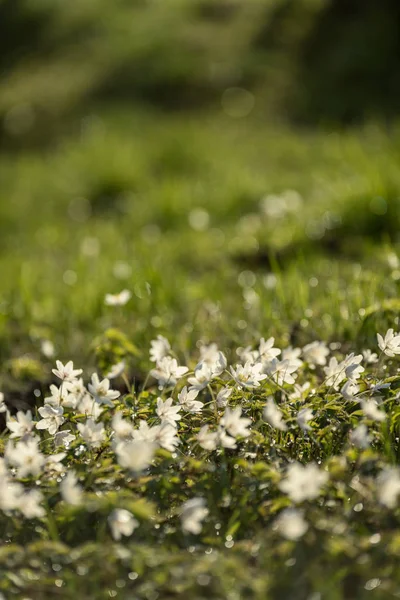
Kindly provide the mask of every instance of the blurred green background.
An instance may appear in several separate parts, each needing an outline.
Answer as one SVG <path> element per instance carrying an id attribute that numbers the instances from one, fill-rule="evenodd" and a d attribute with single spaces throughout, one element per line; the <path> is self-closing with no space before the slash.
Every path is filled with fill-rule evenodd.
<path id="1" fill-rule="evenodd" d="M 48 379 L 53 358 L 42 353 L 43 340 L 54 342 L 56 357 L 92 365 L 102 357 L 103 332 L 114 326 L 125 332 L 138 349 L 132 354 L 132 370 L 139 378 L 148 368 L 147 345 L 158 332 L 170 336 L 178 349 L 188 357 L 198 338 L 218 341 L 226 350 L 272 333 L 295 345 L 319 337 L 345 340 L 358 338 L 363 345 L 372 341 L 368 318 L 377 311 L 382 318 L 399 307 L 382 307 L 383 299 L 398 295 L 397 245 L 399 240 L 400 138 L 397 121 L 400 85 L 398 24 L 400 9 L 398 0 L 116 0 L 0 0 L 0 351 L 2 387 L 19 392 Z M 104 294 L 130 288 L 134 296 L 126 308 L 117 310 L 104 306 Z"/>
<path id="2" fill-rule="evenodd" d="M 397 113 L 399 105 L 400 78 L 398 66 L 400 47 L 398 32 L 400 9 L 397 0 L 345 0 L 181 0 L 117 0 L 111 4 L 103 0 L 89 0 L 65 2 L 51 0 L 2 0 L 0 6 L 1 106 L 3 145 L 16 145 L 18 137 L 24 137 L 20 144 L 51 142 L 62 132 L 70 132 L 76 120 L 95 108 L 134 102 L 166 111 L 196 109 L 221 110 L 221 102 L 228 113 L 251 112 L 252 99 L 234 88 L 241 88 L 251 93 L 257 114 L 264 117 L 273 115 L 304 123 L 351 123 L 366 117 L 391 116 Z"/>

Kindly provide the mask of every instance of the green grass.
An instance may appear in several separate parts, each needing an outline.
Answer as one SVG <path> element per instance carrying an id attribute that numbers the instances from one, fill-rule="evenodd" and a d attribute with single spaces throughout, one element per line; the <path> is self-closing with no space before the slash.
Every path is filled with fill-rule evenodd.
<path id="1" fill-rule="evenodd" d="M 302 346 L 317 338 L 342 343 L 342 352 L 376 347 L 375 333 L 397 324 L 398 267 L 387 260 L 397 249 L 399 138 L 395 129 L 389 138 L 376 124 L 357 131 L 331 134 L 295 131 L 254 118 L 239 123 L 219 114 L 171 117 L 138 111 L 98 112 L 90 128 L 59 143 L 53 151 L 3 156 L 1 168 L 3 175 L 0 265 L 2 277 L 1 314 L 2 389 L 9 400 L 25 410 L 32 402 L 34 387 L 46 396 L 54 360 L 41 354 L 41 341 L 48 338 L 55 344 L 56 357 L 83 367 L 86 378 L 96 367 L 104 371 L 122 357 L 128 358 L 128 379 L 141 389 L 149 369 L 148 350 L 151 338 L 166 334 L 183 363 L 195 367 L 197 340 L 216 342 L 234 365 L 238 346 L 252 345 L 262 336 L 275 335 L 279 346 Z M 398 543 L 398 523 L 394 512 L 384 511 L 371 501 L 365 521 L 350 509 L 361 499 L 349 487 L 354 471 L 368 478 L 383 465 L 394 460 L 390 449 L 397 431 L 397 407 L 389 410 L 393 434 L 377 433 L 374 449 L 358 452 L 347 447 L 346 433 L 357 422 L 353 408 L 327 391 L 307 402 L 319 416 L 314 438 L 277 435 L 276 441 L 264 427 L 253 433 L 251 445 L 209 460 L 204 456 L 172 458 L 168 452 L 158 457 L 150 479 L 129 480 L 115 467 L 108 449 L 101 461 L 87 455 L 95 479 L 87 480 L 81 463 L 69 453 L 69 464 L 82 475 L 90 509 L 70 509 L 59 503 L 54 481 L 47 482 L 52 518 L 38 522 L 3 519 L 3 539 L 11 541 L 2 548 L 3 577 L 0 581 L 6 594 L 48 597 L 72 597 L 77 592 L 96 599 L 117 592 L 117 597 L 176 597 L 251 597 L 308 598 L 313 590 L 328 598 L 362 597 L 365 583 L 375 576 L 384 581 L 380 597 L 391 597 L 398 584 L 393 565 Z M 277 483 L 286 462 L 296 457 L 328 464 L 333 482 L 328 496 L 331 508 L 309 505 L 306 519 L 312 524 L 303 542 L 284 541 L 273 528 L 274 517 L 288 501 L 264 491 Z M 173 520 L 180 503 L 194 495 L 207 495 L 211 518 L 200 540 L 187 541 Z M 121 548 L 110 548 L 106 517 L 114 506 L 127 507 L 141 520 L 140 532 Z M 264 216 L 260 203 L 267 194 L 281 194 L 288 189 L 297 190 L 303 199 L 302 207 L 282 219 Z M 104 294 L 130 288 L 133 297 L 125 308 L 105 307 Z M 196 208 L 208 212 L 208 225 L 198 232 L 189 222 Z M 234 547 L 228 550 L 211 530 L 219 521 L 224 537 L 233 535 Z M 252 416 L 258 420 L 267 390 L 255 401 Z M 380 530 L 385 541 L 372 547 L 367 539 Z M 181 432 L 189 448 L 192 437 L 189 421 Z M 337 439 L 328 432 L 333 420 L 342 436 Z M 139 395 L 137 401 L 146 413 L 147 395 Z M 321 237 L 321 223 L 336 225 Z M 344 528 L 347 534 L 331 534 L 330 528 Z M 328 531 L 318 524 L 329 514 Z M 223 508 L 226 494 L 231 495 L 230 508 Z M 329 417 L 323 405 L 334 402 Z M 144 515 L 138 499 L 147 498 Z M 256 458 L 245 458 L 245 451 L 255 452 Z M 104 503 L 93 494 L 102 489 Z M 245 402 L 239 393 L 232 404 Z M 129 495 L 113 491 L 117 485 Z M 212 423 L 213 411 L 204 419 Z"/>
<path id="2" fill-rule="evenodd" d="M 399 208 L 397 199 L 399 142 L 395 132 L 390 139 L 377 126 L 343 134 L 298 133 L 257 120 L 237 124 L 226 117 L 207 114 L 166 119 L 154 114 L 121 112 L 118 116 L 103 113 L 88 131 L 60 143 L 53 152 L 3 157 L 1 168 L 3 182 L 0 261 L 2 277 L 1 316 L 1 353 L 3 360 L 28 353 L 38 359 L 38 340 L 49 337 L 56 345 L 58 356 L 92 364 L 89 354 L 90 340 L 111 325 L 123 326 L 138 346 L 147 345 L 157 331 L 176 335 L 182 350 L 189 348 L 198 337 L 218 338 L 224 347 L 240 338 L 247 343 L 272 327 L 278 336 L 287 336 L 291 326 L 299 324 L 310 307 L 315 313 L 302 333 L 305 340 L 323 334 L 329 338 L 351 338 L 362 321 L 359 310 L 396 295 L 399 283 L 391 277 L 386 255 L 395 250 Z M 284 219 L 265 217 L 259 203 L 268 194 L 280 194 L 289 188 L 298 191 L 303 200 L 302 208 Z M 103 304 L 105 293 L 118 291 L 126 286 L 134 292 L 129 315 L 117 315 Z M 193 230 L 188 220 L 192 210 L 207 210 L 208 224 L 203 231 Z M 249 280 L 258 295 L 259 303 L 246 311 L 242 292 Z M 204 313 L 208 303 L 221 303 L 220 317 L 212 326 Z M 269 272 L 276 274 L 277 286 L 267 290 L 264 283 Z M 375 213 L 381 209 L 375 198 L 383 198 L 383 216 Z M 249 326 L 238 332 L 237 323 L 244 320 Z M 309 287 L 312 276 L 318 280 L 317 287 Z M 349 314 L 343 319 L 341 304 Z M 249 279 L 239 273 L 253 272 Z"/>
<path id="3" fill-rule="evenodd" d="M 149 346 L 158 335 L 166 335 L 179 362 L 193 371 L 199 358 L 199 343 L 217 343 L 231 366 L 239 362 L 237 350 L 273 336 L 278 348 L 303 347 L 316 339 L 328 343 L 337 359 L 369 348 L 378 353 L 376 333 L 398 328 L 400 272 L 400 125 L 372 119 L 354 128 L 301 129 L 282 117 L 280 102 L 290 90 L 297 67 L 292 55 L 320 4 L 303 1 L 298 24 L 293 16 L 281 24 L 288 49 L 271 54 L 254 42 L 269 18 L 264 3 L 170 3 L 153 10 L 145 3 L 118 3 L 118 9 L 98 0 L 50 10 L 48 2 L 24 3 L 13 24 L 19 32 L 19 17 L 32 12 L 29 31 L 39 50 L 24 58 L 3 47 L 10 62 L 0 84 L 1 147 L 0 166 L 0 388 L 10 409 L 33 410 L 35 420 L 52 383 L 55 360 L 73 360 L 87 384 L 94 370 L 104 375 L 113 364 L 126 360 L 125 376 L 111 382 L 122 394 L 100 418 L 108 433 L 99 450 L 88 448 L 78 433 L 61 462 L 76 472 L 85 495 L 81 506 L 70 506 L 60 495 L 61 475 L 45 471 L 22 478 L 10 472 L 25 488 L 42 490 L 44 514 L 38 518 L 25 518 L 17 511 L 0 512 L 0 590 L 7 598 L 136 598 L 146 600 L 173 598 L 330 600 L 399 597 L 400 587 L 397 560 L 400 544 L 400 504 L 390 507 L 379 501 L 380 472 L 399 463 L 398 361 L 382 357 L 361 374 L 359 395 L 374 396 L 371 386 L 384 378 L 391 386 L 381 391 L 385 422 L 366 417 L 357 401 L 326 384 L 322 367 L 301 366 L 297 383 L 311 383 L 309 397 L 293 398 L 291 384 L 277 385 L 269 379 L 253 391 L 239 389 L 227 369 L 198 395 L 206 405 L 201 415 L 185 414 L 178 426 L 180 443 L 175 453 L 159 447 L 149 468 L 133 475 L 118 463 L 110 437 L 112 412 L 119 410 L 136 429 L 140 420 L 157 425 L 156 404 L 159 391 L 150 373 Z M 298 505 L 279 488 L 293 460 L 320 465 L 330 478 L 317 498 L 298 503 L 309 529 L 298 541 L 287 540 L 279 529 L 279 516 L 286 507 Z M 215 395 L 224 384 L 234 389 L 228 406 L 240 406 L 251 421 L 251 436 L 237 441 L 237 448 L 208 452 L 195 443 L 199 428 L 207 423 L 214 432 L 225 410 L 215 406 Z M 183 502 L 199 496 L 206 500 L 209 512 L 198 535 L 183 533 L 178 515 Z M 255 99 L 254 109 L 244 118 L 232 118 L 220 102 L 226 86 L 250 89 Z M 131 536 L 114 541 L 106 519 L 115 508 L 127 508 L 140 523 Z M 266 423 L 262 409 L 272 395 L 289 428 L 284 432 Z M 362 450 L 350 443 L 349 433 L 361 422 L 367 425 L 372 443 Z M 105 306 L 105 295 L 129 289 L 133 296 L 124 307 Z M 303 432 L 296 423 L 297 412 L 305 406 L 312 409 L 311 431 Z M 44 456 L 58 452 L 49 434 L 37 431 Z M 86 417 L 65 407 L 66 428 L 75 429 Z M 7 428 L 0 437 L 0 456 L 9 455 Z M 185 379 L 161 394 L 176 399 Z M 55 345 L 54 357 L 46 356 L 41 345 L 48 339 Z M 209 79 L 217 62 L 219 77 Z M 278 214 L 283 200 L 290 208 Z M 264 72 L 265 56 L 272 57 Z"/>

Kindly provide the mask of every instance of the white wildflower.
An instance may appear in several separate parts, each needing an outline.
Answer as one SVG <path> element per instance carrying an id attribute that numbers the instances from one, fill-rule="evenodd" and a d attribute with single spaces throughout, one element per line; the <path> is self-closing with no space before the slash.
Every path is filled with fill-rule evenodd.
<path id="1" fill-rule="evenodd" d="M 314 367 L 317 366 L 322 366 L 326 365 L 328 354 L 329 356 L 329 350 L 324 342 L 315 341 L 303 347 L 303 356 L 305 361 L 310 365 Z"/>
<path id="2" fill-rule="evenodd" d="M 200 347 L 200 353 L 201 361 L 199 362 L 204 362 L 210 366 L 218 360 L 219 350 L 217 344 L 213 343 L 208 345 L 202 344 Z"/>
<path id="3" fill-rule="evenodd" d="M 212 360 L 203 360 L 196 365 L 194 372 L 194 376 L 188 377 L 188 382 L 193 390 L 201 391 L 211 382 L 213 378 L 220 376 L 227 366 L 227 362 L 226 358 L 222 352 L 217 351 Z"/>
<path id="4" fill-rule="evenodd" d="M 125 361 L 121 361 L 111 366 L 110 370 L 107 372 L 106 377 L 109 379 L 113 379 L 118 377 L 122 375 L 125 370 L 126 366 Z"/>
<path id="5" fill-rule="evenodd" d="M 312 429 L 310 425 L 308 425 L 308 422 L 313 419 L 313 413 L 311 409 L 307 407 L 305 407 L 298 412 L 296 419 L 297 423 L 302 430 L 305 431 L 311 431 Z"/>
<path id="6" fill-rule="evenodd" d="M 169 386 L 174 387 L 179 379 L 186 373 L 187 373 L 188 369 L 186 366 L 179 366 L 176 359 L 169 356 L 166 356 L 157 362 L 156 368 L 152 370 L 150 374 L 158 381 L 159 387 L 161 390 L 164 387 Z"/>
<path id="7" fill-rule="evenodd" d="M 328 366 L 324 367 L 324 371 L 326 375 L 325 384 L 332 387 L 333 389 L 338 390 L 341 382 L 347 378 L 355 381 L 364 370 L 360 363 L 362 359 L 362 355 L 355 356 L 353 353 L 345 357 L 345 359 L 339 363 L 335 357 L 332 357 L 329 362 Z"/>
<path id="8" fill-rule="evenodd" d="M 371 438 L 368 433 L 368 427 L 364 424 L 359 424 L 355 429 L 350 432 L 349 437 L 350 443 L 359 448 L 364 449 L 370 446 Z"/>
<path id="9" fill-rule="evenodd" d="M 297 362 L 292 362 L 285 360 L 280 361 L 275 358 L 266 366 L 266 372 L 277 385 L 281 386 L 285 384 L 295 384 L 295 377 L 292 375 L 297 371 L 298 367 Z"/>
<path id="10" fill-rule="evenodd" d="M 133 439 L 134 428 L 131 423 L 124 419 L 122 412 L 118 411 L 114 415 L 112 419 L 111 426 L 114 432 L 117 442 L 125 440 Z"/>
<path id="11" fill-rule="evenodd" d="M 289 398 L 293 400 L 302 399 L 302 398 L 307 396 L 307 392 L 309 391 L 311 386 L 309 382 L 305 382 L 305 383 L 301 385 L 296 383 L 294 385 L 294 391 L 290 392 L 289 397 Z"/>
<path id="12" fill-rule="evenodd" d="M 145 420 L 141 420 L 139 423 L 139 428 L 133 431 L 133 439 L 138 441 L 142 441 L 150 443 L 154 443 L 155 441 L 156 431 L 154 426 L 151 428 Z M 175 432 L 177 430 L 174 428 Z"/>
<path id="13" fill-rule="evenodd" d="M 45 457 L 39 450 L 37 438 L 32 437 L 32 438 L 22 441 L 17 442 L 15 447 L 11 441 L 6 445 L 5 457 L 7 462 L 17 468 L 17 475 L 20 479 L 31 475 L 35 477 L 38 477 L 42 471 L 45 463 Z"/>
<path id="14" fill-rule="evenodd" d="M 47 405 L 56 406 L 56 407 L 60 406 L 68 394 L 68 392 L 66 389 L 66 385 L 62 385 L 59 387 L 53 384 L 50 387 L 50 396 L 44 397 L 44 404 Z"/>
<path id="15" fill-rule="evenodd" d="M 62 397 L 61 401 L 61 405 L 65 408 L 70 408 L 74 410 L 76 410 L 79 402 L 81 398 L 72 393 L 67 393 L 66 395 Z"/>
<path id="16" fill-rule="evenodd" d="M 65 446 L 63 447 L 68 448 L 70 444 L 76 437 L 75 435 L 71 434 L 71 430 L 61 430 L 63 431 L 58 431 L 55 435 L 54 439 L 54 443 L 56 447 L 61 446 Z"/>
<path id="17" fill-rule="evenodd" d="M 35 424 L 32 418 L 32 414 L 30 410 L 25 413 L 22 411 L 18 411 L 15 418 L 10 416 L 10 415 L 7 411 L 7 418 L 6 423 L 7 427 L 11 432 L 10 439 L 18 438 L 19 437 L 23 439 L 28 438 L 34 428 Z"/>
<path id="18" fill-rule="evenodd" d="M 370 350 L 371 349 L 366 349 L 362 351 L 363 358 L 367 364 L 373 364 L 377 362 L 378 362 L 378 355 Z"/>
<path id="19" fill-rule="evenodd" d="M 251 346 L 248 346 L 244 348 L 241 347 L 237 348 L 236 353 L 238 355 L 242 362 L 247 363 L 245 362 L 249 362 L 252 364 L 256 363 L 259 357 L 259 353 L 257 350 L 253 350 Z"/>
<path id="20" fill-rule="evenodd" d="M 208 386 L 214 376 L 211 367 L 205 362 L 200 362 L 195 368 L 194 372 L 194 376 L 188 377 L 188 383 L 191 385 L 190 390 L 195 390 L 199 392 Z"/>
<path id="21" fill-rule="evenodd" d="M 217 404 L 219 408 L 223 408 L 227 406 L 228 400 L 231 395 L 233 391 L 233 389 L 228 387 L 223 387 L 218 393 L 216 399 Z"/>
<path id="22" fill-rule="evenodd" d="M 157 398 L 157 406 L 156 413 L 162 422 L 166 422 L 175 427 L 177 426 L 177 422 L 181 419 L 180 411 L 182 406 L 172 406 L 173 400 L 171 397 L 164 401 L 160 398 Z"/>
<path id="23" fill-rule="evenodd" d="M 380 422 L 384 421 L 386 418 L 386 413 L 378 408 L 378 402 L 374 399 L 367 400 L 361 400 L 361 405 L 364 415 L 369 419 Z"/>
<path id="24" fill-rule="evenodd" d="M 395 508 L 398 502 L 400 495 L 400 470 L 396 467 L 389 467 L 381 472 L 377 479 L 377 491 L 379 502 L 391 509 Z"/>
<path id="25" fill-rule="evenodd" d="M 356 356 L 352 353 L 346 357 L 344 362 L 345 364 L 345 374 L 348 379 L 355 381 L 359 378 L 361 374 L 364 370 L 364 367 L 360 364 L 363 358 L 362 354 Z"/>
<path id="26" fill-rule="evenodd" d="M 62 460 L 67 456 L 66 452 L 60 452 L 55 454 L 47 455 L 46 459 L 45 468 L 45 473 L 51 473 L 52 475 L 57 474 L 57 475 L 65 472 L 65 467 L 62 463 Z"/>
<path id="27" fill-rule="evenodd" d="M 269 362 L 275 358 L 280 355 L 281 351 L 279 348 L 274 347 L 275 340 L 273 336 L 267 340 L 261 337 L 259 344 L 259 358 L 261 362 L 265 363 Z"/>
<path id="28" fill-rule="evenodd" d="M 370 388 L 369 388 L 372 393 L 379 391 L 383 389 L 389 389 L 391 386 L 391 382 L 379 381 L 378 380 L 375 384 L 370 386 Z"/>
<path id="29" fill-rule="evenodd" d="M 224 354 L 220 351 L 218 351 L 213 360 L 204 361 L 204 362 L 208 363 L 211 369 L 214 378 L 220 376 L 227 367 L 227 360 Z"/>
<path id="30" fill-rule="evenodd" d="M 47 358 L 52 358 L 54 355 L 55 351 L 54 344 L 49 340 L 42 340 L 41 345 L 41 351 L 43 355 Z"/>
<path id="31" fill-rule="evenodd" d="M 82 437 L 87 445 L 91 448 L 99 448 L 106 438 L 104 428 L 102 423 L 95 423 L 94 419 L 88 418 L 85 423 L 78 423 L 77 427 Z"/>
<path id="32" fill-rule="evenodd" d="M 14 510 L 18 508 L 19 500 L 24 489 L 22 485 L 18 483 L 14 482 L 9 479 L 3 474 L 0 478 L 0 509 L 4 511 Z"/>
<path id="33" fill-rule="evenodd" d="M 200 354 L 201 358 L 200 363 L 206 363 L 210 367 L 212 371 L 215 376 L 219 375 L 226 369 L 227 365 L 227 360 L 224 354 L 219 350 L 217 345 L 214 343 L 209 345 L 202 345 L 200 348 Z"/>
<path id="34" fill-rule="evenodd" d="M 293 502 L 301 502 L 305 500 L 312 500 L 318 497 L 322 486 L 326 484 L 328 480 L 328 474 L 319 468 L 316 464 L 312 463 L 305 465 L 296 462 L 289 465 L 285 478 L 279 485 L 280 490 L 287 494 Z"/>
<path id="35" fill-rule="evenodd" d="M 111 531 L 114 540 L 119 541 L 122 536 L 130 536 L 133 532 L 139 525 L 138 521 L 134 517 L 131 512 L 125 509 L 114 509 L 108 518 L 108 521 Z"/>
<path id="36" fill-rule="evenodd" d="M 391 327 L 386 333 L 384 339 L 378 332 L 377 337 L 378 341 L 378 345 L 381 351 L 386 355 L 390 357 L 394 357 L 395 355 L 400 354 L 400 336 L 398 333 L 394 333 L 394 331 Z"/>
<path id="37" fill-rule="evenodd" d="M 265 420 L 273 427 L 279 430 L 283 431 L 287 431 L 287 426 L 283 419 L 283 416 L 281 411 L 276 405 L 272 397 L 267 399 L 267 403 L 263 410 L 263 415 Z"/>
<path id="38" fill-rule="evenodd" d="M 343 363 L 339 363 L 336 357 L 331 357 L 331 358 L 327 366 L 324 367 L 324 371 L 326 376 L 325 382 L 327 386 L 332 386 L 335 390 L 339 389 L 339 385 L 345 378 L 344 368 L 342 364 Z"/>
<path id="39" fill-rule="evenodd" d="M 359 387 L 353 380 L 349 379 L 342 387 L 340 391 L 342 395 L 346 401 L 354 401 L 358 402 L 360 398 L 357 398 L 357 394 L 359 393 L 360 389 Z"/>
<path id="40" fill-rule="evenodd" d="M 102 414 L 103 410 L 102 406 L 95 401 L 92 396 L 87 393 L 82 398 L 79 403 L 77 407 L 77 411 L 87 416 L 87 417 L 91 417 L 94 421 L 97 421 L 101 414 Z"/>
<path id="41" fill-rule="evenodd" d="M 281 357 L 282 361 L 288 360 L 292 365 L 295 365 L 297 369 L 302 366 L 303 362 L 299 357 L 300 357 L 301 353 L 302 352 L 300 348 L 295 348 L 289 347 L 283 350 L 282 351 L 282 355 Z"/>
<path id="42" fill-rule="evenodd" d="M 36 423 L 36 428 L 40 430 L 48 430 L 50 435 L 54 435 L 65 420 L 63 416 L 64 410 L 62 406 L 52 406 L 47 404 L 44 406 L 39 408 L 38 411 L 42 419 Z"/>
<path id="43" fill-rule="evenodd" d="M 202 448 L 209 451 L 212 451 L 216 449 L 218 441 L 218 434 L 215 432 L 209 432 L 209 425 L 203 425 L 199 431 L 196 437 L 197 441 Z"/>
<path id="44" fill-rule="evenodd" d="M 170 353 L 171 347 L 169 341 L 164 336 L 158 335 L 156 340 L 151 340 L 150 359 L 153 362 L 158 363 Z"/>
<path id="45" fill-rule="evenodd" d="M 61 496 L 66 503 L 75 506 L 81 504 L 82 500 L 82 487 L 78 484 L 78 480 L 76 474 L 71 469 L 61 482 L 60 487 Z"/>
<path id="46" fill-rule="evenodd" d="M 110 306 L 122 306 L 126 305 L 129 300 L 131 299 L 132 295 L 130 291 L 124 288 L 120 293 L 116 294 L 106 294 L 104 301 L 105 305 Z"/>
<path id="47" fill-rule="evenodd" d="M 115 390 L 110 389 L 110 382 L 108 378 L 106 378 L 100 381 L 97 373 L 93 373 L 91 380 L 91 382 L 88 386 L 89 391 L 95 399 L 97 403 L 106 405 L 111 407 L 115 406 L 112 401 L 116 399 L 120 396 L 120 392 Z"/>
<path id="48" fill-rule="evenodd" d="M 147 468 L 151 463 L 153 459 L 155 448 L 155 444 L 135 439 L 127 442 L 122 442 L 117 445 L 115 451 L 117 455 L 118 462 L 121 467 L 128 469 L 133 472 L 136 473 L 140 472 Z"/>
<path id="49" fill-rule="evenodd" d="M 61 380 L 64 381 L 72 381 L 76 379 L 82 373 L 82 369 L 73 369 L 73 361 L 70 361 L 64 365 L 61 361 L 57 360 L 56 363 L 57 368 L 52 370 L 53 374 Z"/>
<path id="50" fill-rule="evenodd" d="M 64 392 L 64 388 L 67 393 L 66 397 L 61 399 L 61 404 L 72 408 L 76 408 L 78 403 L 80 402 L 85 395 L 88 395 L 88 392 L 83 382 L 83 378 L 80 378 L 70 382 L 65 382 L 62 386 Z"/>
<path id="51" fill-rule="evenodd" d="M 139 425 L 139 428 L 134 430 L 133 435 L 134 440 L 152 444 L 156 447 L 157 446 L 161 447 L 171 452 L 173 452 L 180 441 L 177 435 L 177 428 L 166 422 L 150 427 L 147 422 L 142 420 Z"/>
<path id="52" fill-rule="evenodd" d="M 196 497 L 185 502 L 181 507 L 180 516 L 182 528 L 183 531 L 197 535 L 202 531 L 202 522 L 209 513 L 209 511 L 206 507 L 206 503 L 204 499 L 199 497 Z"/>
<path id="53" fill-rule="evenodd" d="M 225 428 L 228 433 L 234 437 L 247 437 L 251 434 L 248 428 L 251 423 L 251 419 L 242 416 L 242 411 L 241 407 L 236 407 L 233 409 L 226 407 L 224 414 L 220 421 L 221 425 Z"/>
<path id="54" fill-rule="evenodd" d="M 217 431 L 217 443 L 223 447 L 224 448 L 231 449 L 235 449 L 237 446 L 235 437 L 229 436 L 227 432 L 223 427 L 219 427 Z"/>
<path id="55" fill-rule="evenodd" d="M 263 365 L 260 363 L 253 364 L 251 361 L 247 361 L 244 366 L 239 364 L 235 366 L 237 368 L 230 367 L 231 373 L 233 378 L 240 388 L 252 388 L 260 386 L 260 381 L 266 379 L 267 375 L 262 373 Z"/>
<path id="56" fill-rule="evenodd" d="M 164 422 L 159 425 L 154 426 L 153 428 L 154 441 L 161 447 L 168 451 L 173 452 L 180 441 L 179 437 L 178 437 L 176 428 L 167 422 Z"/>
<path id="57" fill-rule="evenodd" d="M 205 405 L 202 402 L 195 400 L 198 395 L 198 391 L 194 389 L 195 390 L 188 391 L 187 386 L 184 386 L 181 391 L 178 395 L 178 399 L 181 406 L 185 410 L 191 413 L 200 413 Z"/>
<path id="58" fill-rule="evenodd" d="M 45 510 L 40 504 L 43 499 L 42 493 L 37 490 L 30 490 L 20 495 L 18 499 L 18 509 L 25 517 L 29 519 L 36 518 L 42 518 L 45 514 Z"/>
<path id="59" fill-rule="evenodd" d="M 294 541 L 296 541 L 304 535 L 308 529 L 308 525 L 304 518 L 303 512 L 294 508 L 287 508 L 280 514 L 275 522 L 275 526 L 281 535 L 287 539 Z"/>

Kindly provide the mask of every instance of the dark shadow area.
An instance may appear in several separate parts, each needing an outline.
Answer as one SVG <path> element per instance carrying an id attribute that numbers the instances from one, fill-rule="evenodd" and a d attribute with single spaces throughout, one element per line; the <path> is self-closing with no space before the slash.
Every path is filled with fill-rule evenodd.
<path id="1" fill-rule="evenodd" d="M 221 97 L 229 87 L 243 88 L 253 94 L 257 112 L 311 126 L 349 124 L 369 118 L 389 119 L 398 114 L 400 103 L 400 2 L 396 0 L 329 0 L 325 3 L 306 0 L 266 0 L 250 7 L 242 0 L 198 0 L 188 7 L 158 9 L 145 2 L 120 0 L 111 8 L 102 0 L 70 8 L 61 2 L 18 0 L 0 0 L 0 150 L 10 152 L 49 146 L 69 133 L 78 131 L 81 117 L 100 107 L 136 103 L 166 112 L 209 109 L 221 110 Z"/>
<path id="2" fill-rule="evenodd" d="M 277 250 L 266 245 L 262 246 L 257 252 L 248 254 L 237 254 L 234 258 L 243 268 L 252 269 L 263 269 L 267 271 L 273 271 L 277 265 L 280 270 L 284 270 L 301 258 L 306 260 L 316 253 L 323 254 L 328 258 L 342 258 L 348 260 L 361 260 L 368 250 L 372 249 L 385 242 L 398 243 L 400 239 L 400 198 L 397 190 L 389 188 L 384 196 L 365 195 L 348 198 L 348 202 L 337 217 L 337 222 L 334 227 L 321 230 L 321 235 L 316 239 L 310 239 L 306 234 L 302 237 Z"/>
<path id="3" fill-rule="evenodd" d="M 105 75 L 95 88 L 90 96 L 89 101 L 100 101 L 104 103 L 138 101 L 155 107 L 163 111 L 177 111 L 198 109 L 208 105 L 222 92 L 214 86 L 208 85 L 206 80 L 200 76 L 195 75 L 193 65 L 186 65 L 184 61 L 174 64 L 173 57 L 170 64 L 167 63 L 170 56 L 165 56 L 164 67 L 160 70 L 159 57 L 158 53 L 150 53 L 146 57 L 120 64 L 117 68 Z"/>
<path id="4" fill-rule="evenodd" d="M 253 49 L 262 53 L 266 66 L 272 60 L 277 61 L 276 68 L 290 71 L 283 100 L 286 112 L 290 119 L 308 124 L 331 123 L 350 124 L 369 117 L 379 117 L 388 118 L 398 114 L 400 106 L 400 3 L 396 0 L 330 0 L 324 6 L 297 0 L 284 0 L 271 12 L 266 10 L 265 19 L 253 41 Z"/>
<path id="5" fill-rule="evenodd" d="M 48 7 L 35 6 L 34 3 L 28 3 L 23 0 L 0 0 L 0 77 L 12 68 L 19 61 L 23 59 L 27 56 L 31 57 L 37 54 L 41 54 L 47 49 L 43 46 L 45 35 L 52 21 L 53 13 Z"/>
<path id="6" fill-rule="evenodd" d="M 373 117 L 388 118 L 398 114 L 400 107 L 400 2 L 396 0 L 331 0 L 323 11 L 318 14 L 311 30 L 300 48 L 298 60 L 297 93 L 294 97 L 294 103 L 289 101 L 289 112 L 295 117 L 311 123 L 320 121 L 352 123 L 364 118 Z"/>

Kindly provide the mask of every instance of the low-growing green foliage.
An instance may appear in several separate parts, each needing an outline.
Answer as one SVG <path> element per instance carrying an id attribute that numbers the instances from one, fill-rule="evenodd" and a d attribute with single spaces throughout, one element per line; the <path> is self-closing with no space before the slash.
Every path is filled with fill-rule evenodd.
<path id="1" fill-rule="evenodd" d="M 322 90 L 309 101 L 299 81 L 322 69 L 331 87 L 345 52 L 341 43 L 301 65 L 303 49 L 320 47 L 324 40 L 309 35 L 334 5 L 311 0 L 262 2 L 197 1 L 145 2 L 69 2 L 1 0 L 0 144 L 0 598 L 139 598 L 330 600 L 399 597 L 400 483 L 399 329 L 400 126 L 373 120 L 379 101 L 392 111 L 392 99 L 380 88 L 361 101 L 359 88 L 325 98 Z M 296 115 L 309 120 L 357 112 L 373 117 L 354 129 L 302 129 L 287 125 L 288 98 Z M 377 8 L 367 9 L 360 20 L 342 29 L 344 41 L 380 14 L 383 23 L 390 18 Z M 28 58 L 14 45 L 16 37 L 32 45 Z M 340 6 L 333 11 L 341 24 Z"/>
<path id="2" fill-rule="evenodd" d="M 377 588 L 379 597 L 396 597 L 399 584 L 397 564 L 400 484 L 399 458 L 400 410 L 398 402 L 399 375 L 392 375 L 400 348 L 400 338 L 390 328 L 384 338 L 378 334 L 377 346 L 360 354 L 344 353 L 341 343 L 312 342 L 301 348 L 276 348 L 273 338 L 237 350 L 236 365 L 228 367 L 226 356 L 212 343 L 187 354 L 187 366 L 178 366 L 181 361 L 167 339 L 159 335 L 151 344 L 147 378 L 142 385 L 131 387 L 127 354 L 102 381 L 95 372 L 87 386 L 80 377 L 82 370 L 58 361 L 53 373 L 58 380 L 37 410 L 7 415 L 0 469 L 1 537 L 7 542 L 0 555 L 3 567 L 0 589 L 12 597 L 26 594 L 50 597 L 56 592 L 70 598 L 78 589 L 94 598 L 185 594 L 189 597 L 309 597 L 315 593 L 327 598 L 364 597 Z M 104 334 L 109 343 L 128 344 L 123 334 L 114 329 Z M 126 313 L 129 294 L 108 298 Z M 107 567 L 99 571 L 98 564 L 106 560 Z M 0 409 L 5 411 L 4 397 Z"/>

